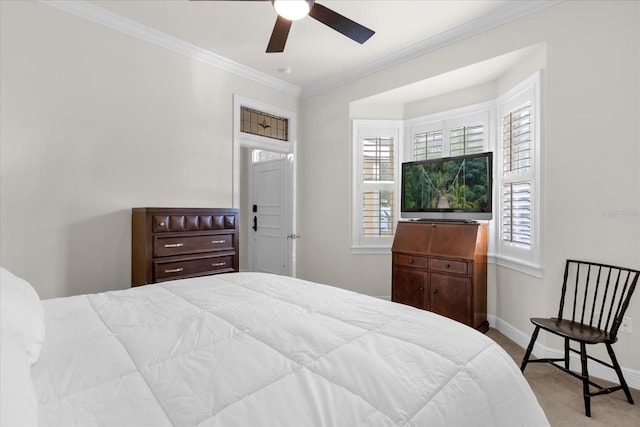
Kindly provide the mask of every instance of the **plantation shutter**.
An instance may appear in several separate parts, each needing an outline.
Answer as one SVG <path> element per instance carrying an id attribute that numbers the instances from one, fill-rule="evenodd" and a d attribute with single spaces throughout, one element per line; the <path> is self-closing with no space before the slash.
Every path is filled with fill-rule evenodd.
<path id="1" fill-rule="evenodd" d="M 414 153 L 413 160 L 423 160 L 437 158 L 441 158 L 443 155 L 443 130 L 437 130 L 435 131 L 425 132 L 419 133 L 414 135 Z"/>
<path id="2" fill-rule="evenodd" d="M 475 124 L 477 125 L 463 126 L 455 128 L 450 131 L 450 156 L 457 156 L 484 152 L 485 140 L 484 124 Z"/>
<path id="3" fill-rule="evenodd" d="M 531 243 L 531 184 L 528 180 L 520 182 L 512 182 L 503 184 L 502 189 L 502 239 L 508 242 L 529 247 Z"/>
<path id="4" fill-rule="evenodd" d="M 502 240 L 519 247 L 530 248 L 532 244 L 532 161 L 531 103 L 528 103 L 509 112 L 503 116 L 502 151 L 503 162 L 502 167 L 501 204 L 501 232 Z"/>
<path id="5" fill-rule="evenodd" d="M 531 167 L 531 124 L 530 120 L 531 108 L 529 103 L 503 116 L 503 167 L 504 172 L 509 172 L 524 171 Z"/>
<path id="6" fill-rule="evenodd" d="M 442 121 L 440 129 L 434 130 L 423 130 L 413 133 L 413 155 L 412 160 L 416 161 L 481 153 L 486 151 L 487 143 L 487 136 L 485 130 L 486 126 L 483 122 L 472 124 L 463 123 L 461 126 L 459 119 L 454 121 Z"/>
<path id="7" fill-rule="evenodd" d="M 366 237 L 383 236 L 389 236 L 393 234 L 394 216 L 395 142 L 393 137 L 369 137 L 363 139 L 362 156 L 363 185 L 362 200 L 363 205 L 362 212 L 362 235 Z"/>

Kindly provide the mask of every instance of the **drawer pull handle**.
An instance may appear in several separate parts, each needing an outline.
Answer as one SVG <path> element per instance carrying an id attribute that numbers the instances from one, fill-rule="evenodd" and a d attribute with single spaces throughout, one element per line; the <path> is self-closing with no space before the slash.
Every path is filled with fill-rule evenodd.
<path id="1" fill-rule="evenodd" d="M 183 271 L 185 269 L 183 268 L 176 268 L 172 269 L 165 269 L 164 272 L 167 273 L 178 273 Z"/>
<path id="2" fill-rule="evenodd" d="M 446 264 L 446 268 L 450 268 L 452 266 L 450 264 Z"/>
<path id="3" fill-rule="evenodd" d="M 409 263 L 412 263 L 410 264 L 414 263 L 414 259 L 412 257 L 410 260 L 409 258 Z"/>
<path id="4" fill-rule="evenodd" d="M 182 247 L 185 245 L 182 243 L 177 243 L 173 244 L 165 244 L 164 247 L 167 248 L 173 248 Z"/>
<path id="5" fill-rule="evenodd" d="M 217 267 L 226 265 L 226 262 L 219 262 L 217 263 L 213 263 L 212 265 L 213 267 Z"/>
<path id="6" fill-rule="evenodd" d="M 214 240 L 210 243 L 215 244 L 220 244 L 225 243 L 225 240 Z"/>

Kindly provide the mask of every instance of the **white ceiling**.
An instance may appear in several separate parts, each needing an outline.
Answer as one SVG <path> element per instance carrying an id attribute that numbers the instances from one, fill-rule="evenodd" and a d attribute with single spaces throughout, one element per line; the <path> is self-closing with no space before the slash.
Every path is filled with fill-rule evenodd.
<path id="1" fill-rule="evenodd" d="M 294 22 L 283 53 L 264 53 L 277 16 L 270 1 L 215 0 L 211 1 L 167 0 L 91 0 L 85 4 L 92 7 L 91 15 L 109 14 L 109 21 L 122 20 L 121 24 L 133 25 L 162 34 L 213 54 L 295 88 L 303 95 L 317 93 L 328 88 L 418 55 L 540 9 L 555 2 L 544 0 L 427 0 L 395 1 L 377 0 L 317 0 L 323 5 L 375 31 L 375 35 L 362 46 L 310 17 Z M 287 68 L 292 70 L 289 75 L 278 70 Z"/>

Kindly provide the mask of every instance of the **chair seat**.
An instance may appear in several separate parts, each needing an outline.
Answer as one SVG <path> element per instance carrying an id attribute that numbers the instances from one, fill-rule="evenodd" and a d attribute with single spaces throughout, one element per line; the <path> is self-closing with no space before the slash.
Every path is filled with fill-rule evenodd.
<path id="1" fill-rule="evenodd" d="M 599 329 L 568 320 L 555 318 L 530 318 L 532 323 L 548 331 L 561 336 L 589 344 L 606 343 L 613 343 L 618 339 L 611 341 L 609 334 Z"/>

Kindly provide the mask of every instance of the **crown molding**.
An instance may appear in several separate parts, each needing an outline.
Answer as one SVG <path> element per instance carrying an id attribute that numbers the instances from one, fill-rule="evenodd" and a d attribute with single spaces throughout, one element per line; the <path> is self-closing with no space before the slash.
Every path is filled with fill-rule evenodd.
<path id="1" fill-rule="evenodd" d="M 491 29 L 558 3 L 563 0 L 530 0 L 528 1 L 508 1 L 497 11 L 459 26 L 438 34 L 430 38 L 409 46 L 379 59 L 368 63 L 362 66 L 317 82 L 304 88 L 301 94 L 302 98 L 310 97 L 391 67 L 436 50 L 469 37 Z"/>
<path id="2" fill-rule="evenodd" d="M 542 0 L 508 1 L 498 11 L 441 33 L 435 36 L 353 69 L 316 82 L 304 88 L 286 82 L 216 54 L 133 21 L 94 5 L 84 0 L 38 0 L 42 3 L 112 29 L 140 39 L 207 64 L 246 78 L 300 98 L 307 98 L 335 88 L 433 51 L 466 38 L 538 11 L 563 0 Z"/>
<path id="3" fill-rule="evenodd" d="M 238 75 L 281 91 L 300 98 L 302 89 L 299 87 L 218 55 L 206 50 L 143 25 L 101 8 L 83 0 L 40 0 L 41 3 L 72 14 L 109 28 L 129 35 L 218 68 Z"/>

